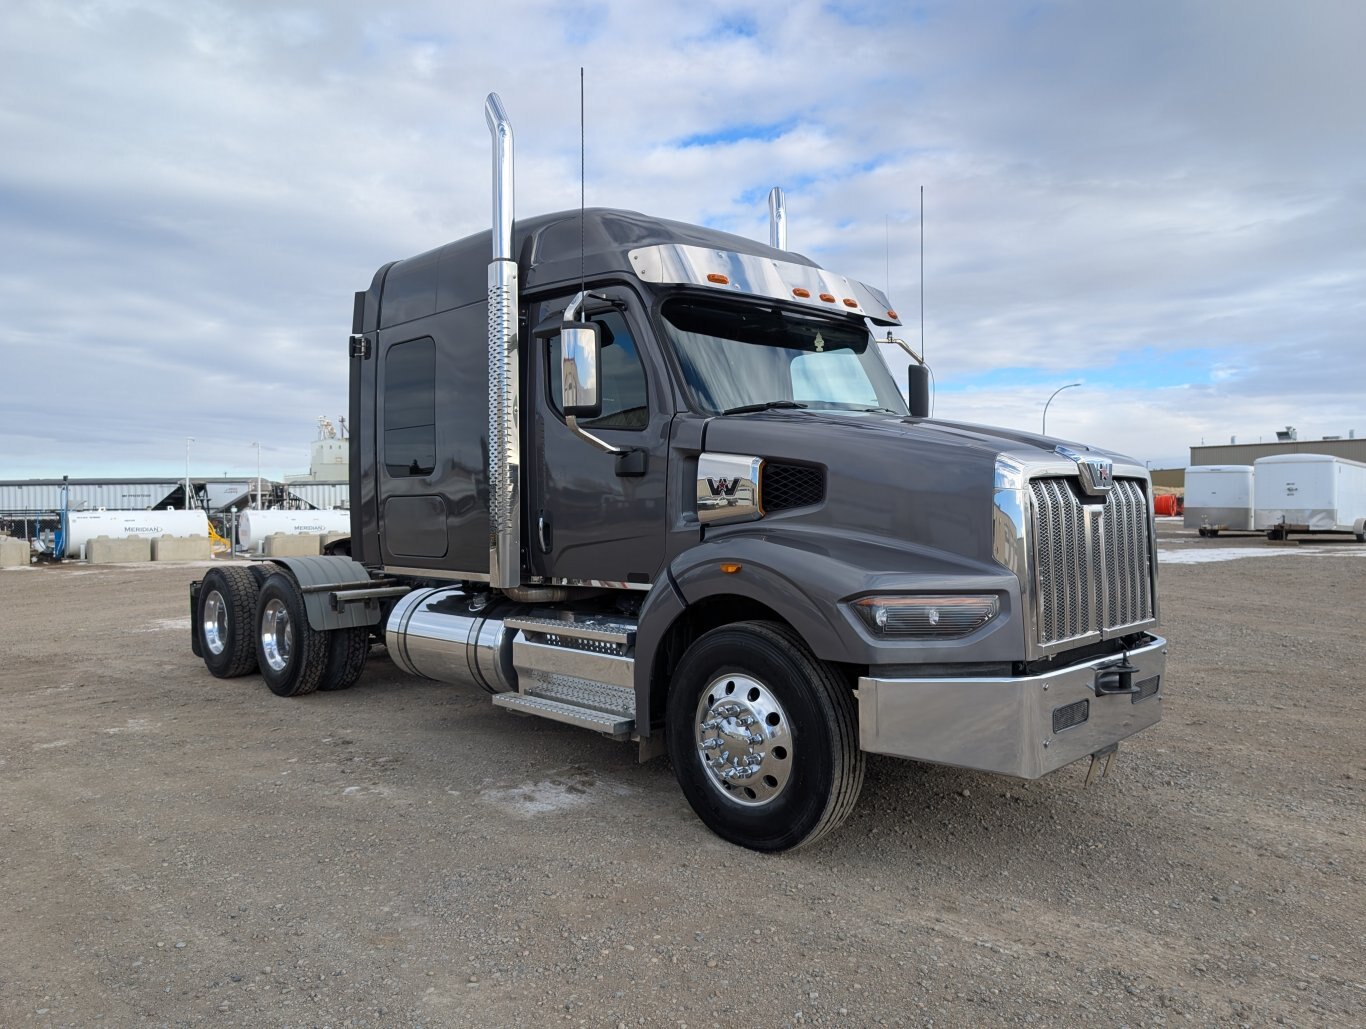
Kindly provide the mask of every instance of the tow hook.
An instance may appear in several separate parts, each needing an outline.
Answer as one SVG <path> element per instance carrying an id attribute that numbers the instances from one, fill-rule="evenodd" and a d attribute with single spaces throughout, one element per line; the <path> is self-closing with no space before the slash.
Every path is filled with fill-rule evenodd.
<path id="1" fill-rule="evenodd" d="M 1089 786 L 1095 777 L 1098 769 L 1100 778 L 1107 777 L 1118 751 L 1118 743 L 1114 743 L 1090 755 L 1090 761 L 1083 786 Z"/>
<path id="2" fill-rule="evenodd" d="M 1127 653 L 1116 662 L 1097 669 L 1094 685 L 1094 691 L 1097 696 L 1115 694 L 1131 694 L 1138 691 L 1133 681 L 1134 673 L 1139 670 L 1129 662 Z"/>

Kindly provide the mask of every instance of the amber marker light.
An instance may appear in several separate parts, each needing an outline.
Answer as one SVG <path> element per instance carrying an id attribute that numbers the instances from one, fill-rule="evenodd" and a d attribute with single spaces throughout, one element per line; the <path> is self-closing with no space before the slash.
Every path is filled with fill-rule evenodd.
<path id="1" fill-rule="evenodd" d="M 886 313 L 888 317 L 895 320 L 900 319 L 895 310 L 888 310 Z"/>
<path id="2" fill-rule="evenodd" d="M 810 298 L 811 294 L 809 290 L 801 287 L 797 287 L 792 290 L 793 295 L 799 298 L 804 298 L 802 299 Z"/>
<path id="3" fill-rule="evenodd" d="M 723 285 L 727 285 L 731 282 L 726 275 L 718 273 L 709 273 L 706 279 L 710 282 Z"/>
<path id="4" fill-rule="evenodd" d="M 855 299 L 849 298 L 844 298 L 843 303 L 846 307 L 851 308 L 858 308 L 858 303 Z"/>
<path id="5" fill-rule="evenodd" d="M 836 298 L 833 294 L 825 293 L 820 293 L 819 299 L 830 304 L 836 302 Z"/>
<path id="6" fill-rule="evenodd" d="M 722 562 L 720 566 L 721 571 L 726 574 L 734 574 L 740 572 L 743 566 L 739 563 L 729 562 Z"/>

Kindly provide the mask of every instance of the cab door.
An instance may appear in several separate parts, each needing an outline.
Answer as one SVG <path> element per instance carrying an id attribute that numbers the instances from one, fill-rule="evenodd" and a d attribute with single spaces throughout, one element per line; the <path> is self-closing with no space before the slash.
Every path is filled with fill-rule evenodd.
<path id="1" fill-rule="evenodd" d="M 578 317 L 597 323 L 601 339 L 600 416 L 578 424 L 605 442 L 628 452 L 620 456 L 605 452 L 568 429 L 561 407 L 560 338 L 555 328 L 573 294 L 533 303 L 528 407 L 532 409 L 528 511 L 528 551 L 533 572 L 548 579 L 645 585 L 654 582 L 663 569 L 665 554 L 668 436 L 672 414 L 657 357 L 635 294 L 623 287 L 598 291 L 611 302 L 591 300 Z"/>

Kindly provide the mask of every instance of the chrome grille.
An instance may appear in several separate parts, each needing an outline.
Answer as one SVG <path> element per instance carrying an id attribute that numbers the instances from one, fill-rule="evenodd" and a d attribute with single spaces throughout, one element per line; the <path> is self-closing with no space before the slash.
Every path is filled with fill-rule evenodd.
<path id="1" fill-rule="evenodd" d="M 1117 479 L 1104 503 L 1083 503 L 1071 478 L 1040 478 L 1029 482 L 1033 503 L 1033 552 L 1035 556 L 1037 641 L 1043 646 L 1091 637 L 1151 620 L 1154 615 L 1147 500 L 1142 479 Z"/>

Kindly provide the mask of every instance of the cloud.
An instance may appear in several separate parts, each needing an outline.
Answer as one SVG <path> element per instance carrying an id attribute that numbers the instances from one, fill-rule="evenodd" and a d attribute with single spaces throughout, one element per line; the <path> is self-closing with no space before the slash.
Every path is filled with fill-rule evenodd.
<path id="1" fill-rule="evenodd" d="M 834 269 L 884 286 L 918 338 L 920 186 L 925 186 L 925 332 L 942 414 L 1034 428 L 1048 391 L 1083 378 L 1049 410 L 1049 426 L 1168 465 L 1201 439 L 1250 438 L 1295 423 L 1304 437 L 1359 430 L 1366 373 L 1366 156 L 1357 109 L 1366 81 L 1354 44 L 1366 34 L 1366 8 L 1349 4 L 972 5 L 558 2 L 514 0 L 479 18 L 440 2 L 231 3 L 226 0 L 16 0 L 0 42 L 0 310 L 0 477 L 174 473 L 183 467 L 185 435 L 206 472 L 255 470 L 254 439 L 268 439 L 273 474 L 303 470 L 316 417 L 343 412 L 351 297 L 382 264 L 486 227 L 490 213 L 483 95 L 499 90 L 517 127 L 519 214 L 578 206 L 580 65 L 586 69 L 586 201 L 708 224 L 765 240 L 767 188 L 787 189 L 790 244 Z"/>

